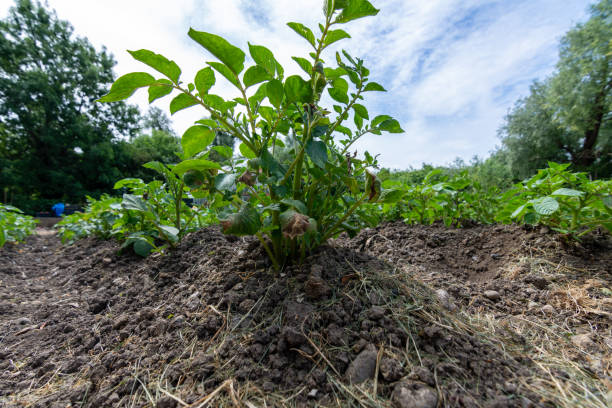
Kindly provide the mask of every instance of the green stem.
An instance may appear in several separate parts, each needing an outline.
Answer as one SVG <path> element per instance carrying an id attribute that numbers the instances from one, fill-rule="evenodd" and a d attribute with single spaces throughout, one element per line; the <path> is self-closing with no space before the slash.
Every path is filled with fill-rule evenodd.
<path id="1" fill-rule="evenodd" d="M 344 215 L 344 216 L 339 219 L 328 231 L 322 238 L 321 242 L 325 242 L 328 239 L 334 234 L 336 229 L 358 208 L 366 198 L 368 194 L 364 194 L 358 201 L 354 203 Z"/>
<path id="2" fill-rule="evenodd" d="M 273 264 L 275 270 L 280 270 L 280 266 L 277 260 L 262 236 L 259 232 L 255 234 L 259 240 L 267 253 Z"/>

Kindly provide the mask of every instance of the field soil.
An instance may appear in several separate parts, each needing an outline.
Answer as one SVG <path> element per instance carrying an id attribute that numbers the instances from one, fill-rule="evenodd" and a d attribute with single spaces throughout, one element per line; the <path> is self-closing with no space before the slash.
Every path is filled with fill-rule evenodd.
<path id="1" fill-rule="evenodd" d="M 89 238 L 64 247 L 51 229 L 40 229 L 24 243 L 0 248 L 0 407 L 311 407 L 574 407 L 605 407 L 612 403 L 612 240 L 606 235 L 592 235 L 578 244 L 548 230 L 511 226 L 476 226 L 460 229 L 392 223 L 365 230 L 354 238 L 340 237 L 307 258 L 303 264 L 289 266 L 274 274 L 256 239 L 225 236 L 214 226 L 188 235 L 178 248 L 143 259 L 131 253 L 119 253 L 117 243 Z"/>

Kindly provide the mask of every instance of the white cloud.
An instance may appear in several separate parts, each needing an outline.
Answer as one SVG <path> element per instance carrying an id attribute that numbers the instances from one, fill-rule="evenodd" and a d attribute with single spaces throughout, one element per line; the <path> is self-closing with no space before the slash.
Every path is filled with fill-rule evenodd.
<path id="1" fill-rule="evenodd" d="M 496 135 L 504 115 L 518 97 L 527 93 L 530 82 L 551 72 L 556 61 L 558 39 L 574 24 L 585 19 L 589 0 L 566 0 L 560 8 L 558 0 L 372 0 L 381 10 L 378 16 L 350 23 L 347 27 L 353 38 L 339 43 L 354 55 L 363 57 L 372 73 L 371 77 L 388 89 L 389 93 L 371 94 L 365 104 L 373 114 L 388 113 L 399 119 L 406 133 L 402 135 L 367 136 L 356 147 L 380 155 L 382 165 L 398 168 L 418 166 L 423 162 L 441 164 L 449 162 L 458 156 L 469 160 L 474 154 L 485 155 L 498 143 Z M 212 57 L 186 36 L 189 27 L 220 34 L 246 51 L 247 41 L 269 47 L 289 73 L 299 73 L 299 69 L 290 57 L 304 55 L 309 51 L 306 43 L 284 24 L 289 21 L 300 21 L 315 30 L 321 14 L 321 0 L 296 2 L 287 0 L 227 0 L 222 2 L 194 0 L 115 0 L 95 1 L 49 0 L 49 5 L 56 10 L 60 18 L 70 21 L 78 36 L 86 36 L 98 49 L 104 44 L 114 55 L 118 62 L 115 70 L 118 75 L 148 69 L 128 56 L 126 49 L 150 49 L 175 60 L 183 70 L 183 79 L 190 79 Z M 205 113 L 195 109 L 178 112 L 172 119 L 179 134 Z M 215 93 L 234 97 L 224 79 L 218 78 Z M 146 110 L 146 96 L 142 91 L 133 101 Z M 5 15 L 12 1 L 0 0 L 0 17 Z M 166 108 L 168 102 L 163 100 L 156 105 Z"/>

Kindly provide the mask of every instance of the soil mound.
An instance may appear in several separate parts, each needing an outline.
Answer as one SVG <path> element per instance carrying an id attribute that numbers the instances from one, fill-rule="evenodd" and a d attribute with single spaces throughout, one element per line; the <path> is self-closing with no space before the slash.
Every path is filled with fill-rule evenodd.
<path id="1" fill-rule="evenodd" d="M 497 288 L 498 300 L 475 294 L 482 286 L 507 277 L 523 248 L 521 242 L 532 234 L 517 227 L 480 227 L 462 230 L 392 224 L 363 232 L 352 240 L 340 239 L 307 258 L 303 265 L 287 267 L 280 275 L 273 274 L 256 240 L 224 236 L 214 226 L 189 235 L 176 250 L 142 259 L 134 255 L 118 254 L 116 244 L 86 238 L 70 247 L 61 247 L 56 236 L 36 235 L 23 246 L 8 246 L 0 251 L 0 315 L 0 406 L 159 406 L 371 406 L 424 407 L 447 406 L 553 406 L 525 384 L 524 379 L 545 377 L 543 370 L 521 354 L 509 352 L 501 342 L 458 316 L 455 304 L 462 310 L 475 307 L 475 299 L 503 314 L 505 300 L 516 293 Z M 416 275 L 448 290 L 446 303 L 443 296 L 415 279 Z M 610 265 L 609 257 L 596 261 Z"/>

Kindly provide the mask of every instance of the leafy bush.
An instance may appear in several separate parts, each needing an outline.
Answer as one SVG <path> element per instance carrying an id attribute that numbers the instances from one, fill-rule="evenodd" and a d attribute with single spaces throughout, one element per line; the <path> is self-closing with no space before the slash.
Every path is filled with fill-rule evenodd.
<path id="1" fill-rule="evenodd" d="M 22 211 L 18 208 L 0 203 L 0 247 L 3 247 L 6 242 L 21 242 L 35 230 L 37 220 L 30 216 L 24 215 Z"/>
<path id="2" fill-rule="evenodd" d="M 114 238 L 122 242 L 122 248 L 132 247 L 137 254 L 147 256 L 152 250 L 160 250 L 168 246 L 175 246 L 185 234 L 216 221 L 207 210 L 188 206 L 184 201 L 189 199 L 184 182 L 164 165 L 158 162 L 152 162 L 145 165 L 165 176 L 165 182 L 157 180 L 146 184 L 140 179 L 133 178 L 120 180 L 115 185 L 115 189 L 128 190 L 121 198 L 103 196 L 99 201 L 88 197 L 88 204 L 84 213 L 77 213 L 67 216 L 57 224 L 63 242 L 73 242 L 78 239 L 92 235 L 105 239 Z"/>
<path id="3" fill-rule="evenodd" d="M 378 161 L 367 153 L 363 159 L 349 153 L 350 146 L 367 133 L 402 132 L 399 123 L 388 115 L 371 117 L 361 100 L 366 92 L 385 91 L 382 86 L 369 80 L 370 73 L 360 58 L 354 58 L 344 51 L 335 53 L 335 66 L 321 58 L 323 51 L 331 45 L 351 35 L 337 27 L 363 17 L 376 15 L 379 11 L 366 0 L 325 0 L 324 5 L 324 21 L 317 36 L 306 26 L 293 22 L 287 25 L 307 41 L 313 49 L 308 58 L 292 57 L 308 78 L 296 75 L 284 78 L 284 70 L 267 47 L 249 43 L 249 52 L 255 64 L 245 69 L 245 53 L 218 35 L 189 29 L 189 36 L 217 59 L 197 73 L 193 82 L 185 84 L 180 81 L 181 70 L 173 61 L 147 50 L 129 51 L 132 56 L 163 74 L 167 78 L 157 79 L 145 72 L 130 73 L 119 78 L 100 102 L 112 102 L 129 98 L 137 88 L 147 87 L 150 102 L 178 91 L 170 103 L 171 113 L 196 105 L 205 109 L 211 118 L 198 121 L 181 136 L 185 159 L 171 169 L 173 173 L 199 185 L 195 193 L 214 202 L 230 202 L 233 210 L 221 215 L 221 225 L 226 234 L 257 236 L 277 269 L 289 260 L 305 254 L 344 230 L 354 234 L 362 223 L 358 209 L 366 203 L 378 200 L 381 192 L 380 183 L 369 169 L 376 167 Z M 233 156 L 230 148 L 211 145 L 217 130 L 228 133 L 239 141 L 240 156 L 226 163 L 210 160 L 212 152 Z M 239 93 L 234 99 L 225 99 L 209 92 L 216 81 L 216 73 L 225 78 Z M 325 90 L 335 102 L 329 111 L 319 104 Z M 351 115 L 355 124 L 352 130 L 343 125 Z"/>
<path id="4" fill-rule="evenodd" d="M 528 224 L 538 224 L 545 225 L 556 231 L 578 237 L 600 227 L 612 232 L 612 180 L 590 180 L 586 173 L 572 173 L 567 170 L 570 164 L 560 164 L 549 162 L 549 168 L 541 170 L 533 177 L 515 186 L 504 194 L 501 201 L 507 204 L 498 213 L 497 220 L 501 222 L 519 221 Z"/>

